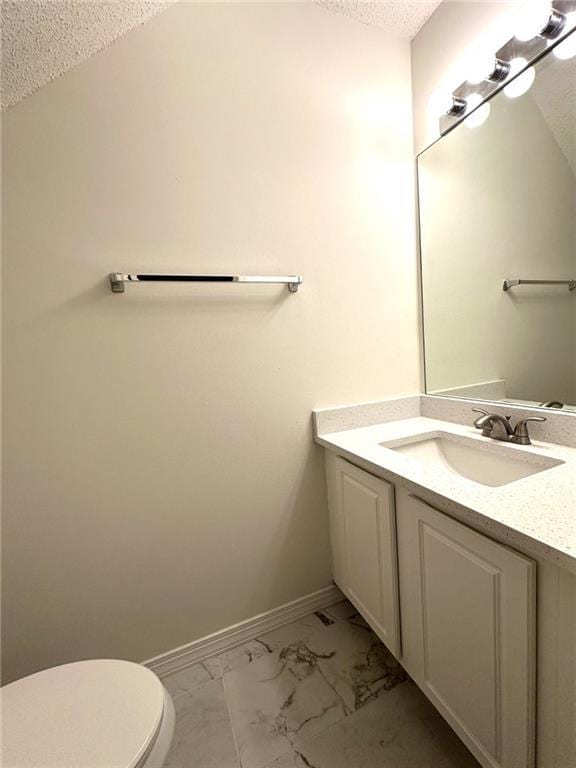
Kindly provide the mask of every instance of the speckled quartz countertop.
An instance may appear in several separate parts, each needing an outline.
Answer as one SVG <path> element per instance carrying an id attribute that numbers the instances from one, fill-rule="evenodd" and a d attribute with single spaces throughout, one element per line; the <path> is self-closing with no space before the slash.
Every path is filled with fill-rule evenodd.
<path id="1" fill-rule="evenodd" d="M 363 427 L 315 435 L 317 442 L 370 472 L 405 488 L 439 509 L 505 543 L 539 559 L 548 560 L 576 574 L 576 448 L 535 440 L 531 446 L 519 446 L 500 443 L 484 437 L 474 427 L 420 416 Z M 499 487 L 486 486 L 442 469 L 438 465 L 403 455 L 379 444 L 437 431 L 475 440 L 522 456 L 527 463 L 535 463 L 542 457 L 560 460 L 564 463 Z"/>

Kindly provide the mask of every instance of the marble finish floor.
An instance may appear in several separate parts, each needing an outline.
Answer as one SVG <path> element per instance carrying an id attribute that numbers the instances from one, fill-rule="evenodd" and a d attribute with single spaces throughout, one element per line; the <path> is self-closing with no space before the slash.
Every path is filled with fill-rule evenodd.
<path id="1" fill-rule="evenodd" d="M 347 600 L 263 635 L 248 643 L 162 679 L 173 697 L 176 710 L 176 734 L 165 768 L 480 768 L 476 761 Z"/>

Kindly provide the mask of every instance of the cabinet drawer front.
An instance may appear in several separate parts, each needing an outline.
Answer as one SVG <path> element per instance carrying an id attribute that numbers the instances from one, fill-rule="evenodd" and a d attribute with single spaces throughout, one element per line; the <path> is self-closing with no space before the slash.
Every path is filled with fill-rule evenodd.
<path id="1" fill-rule="evenodd" d="M 399 604 L 394 489 L 392 485 L 361 470 L 339 458 L 338 465 L 339 490 L 343 522 L 346 589 L 350 597 L 390 650 L 397 656 L 400 652 Z"/>
<path id="2" fill-rule="evenodd" d="M 484 765 L 506 768 L 526 768 L 534 764 L 535 563 L 463 525 L 410 496 L 402 499 L 402 534 L 408 526 L 414 565 L 412 598 L 418 603 L 422 654 L 419 684 L 475 752 Z"/>

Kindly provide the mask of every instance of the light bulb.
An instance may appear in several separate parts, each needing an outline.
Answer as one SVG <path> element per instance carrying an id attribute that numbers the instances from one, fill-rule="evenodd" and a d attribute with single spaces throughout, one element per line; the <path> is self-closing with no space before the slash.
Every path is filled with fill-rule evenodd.
<path id="1" fill-rule="evenodd" d="M 481 106 L 483 100 L 480 94 L 474 93 L 467 98 L 467 111 L 471 112 L 466 117 L 464 124 L 471 128 L 480 126 L 488 117 L 490 113 L 490 104 L 486 103 Z"/>
<path id="2" fill-rule="evenodd" d="M 470 112 L 480 105 L 482 101 L 481 95 L 477 93 L 472 93 L 466 98 L 467 104 L 467 111 Z"/>
<path id="3" fill-rule="evenodd" d="M 526 59 L 522 57 L 516 57 L 509 62 L 509 77 L 510 79 L 514 77 L 519 73 L 526 67 L 528 63 Z"/>
<path id="4" fill-rule="evenodd" d="M 494 70 L 496 65 L 496 60 L 493 53 L 482 52 L 482 53 L 475 54 L 471 61 L 467 78 L 468 82 L 475 85 L 487 80 Z"/>
<path id="5" fill-rule="evenodd" d="M 486 121 L 490 114 L 491 106 L 489 102 L 486 102 L 475 111 L 467 117 L 464 121 L 464 123 L 467 127 L 472 128 L 478 127 Z"/>
<path id="6" fill-rule="evenodd" d="M 522 95 L 528 91 L 532 85 L 535 79 L 535 67 L 531 67 L 520 74 L 504 88 L 504 94 L 510 98 L 516 98 Z M 520 73 L 528 62 L 523 58 L 519 57 L 510 62 L 510 77 L 514 77 L 519 71 Z"/>
<path id="7" fill-rule="evenodd" d="M 576 55 L 576 30 L 573 32 L 554 48 L 553 53 L 559 59 L 564 60 L 572 58 Z M 576 17 L 576 12 L 575 14 L 570 14 Z"/>
<path id="8" fill-rule="evenodd" d="M 528 41 L 540 35 L 549 38 L 553 38 L 560 32 L 564 25 L 565 17 L 552 8 L 550 0 L 529 0 L 520 7 L 519 16 L 515 31 L 515 37 L 521 41 Z"/>

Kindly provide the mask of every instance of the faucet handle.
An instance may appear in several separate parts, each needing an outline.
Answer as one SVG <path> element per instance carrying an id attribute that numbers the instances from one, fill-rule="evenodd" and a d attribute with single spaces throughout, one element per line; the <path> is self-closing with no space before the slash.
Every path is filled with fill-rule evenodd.
<path id="1" fill-rule="evenodd" d="M 546 422 L 548 418 L 540 416 L 536 416 L 534 417 L 528 417 L 519 421 L 517 424 L 517 428 L 520 425 L 524 425 L 528 422 Z"/>
<path id="2" fill-rule="evenodd" d="M 484 417 L 489 415 L 489 412 L 481 408 L 475 408 L 470 409 L 474 412 L 483 414 L 475 420 L 473 424 L 476 429 L 482 429 L 484 425 L 481 423 L 483 418 Z"/>
<path id="3" fill-rule="evenodd" d="M 536 416 L 519 420 L 514 430 L 513 441 L 521 445 L 530 445 L 531 442 L 527 425 L 528 422 L 547 422 L 547 417 Z"/>

